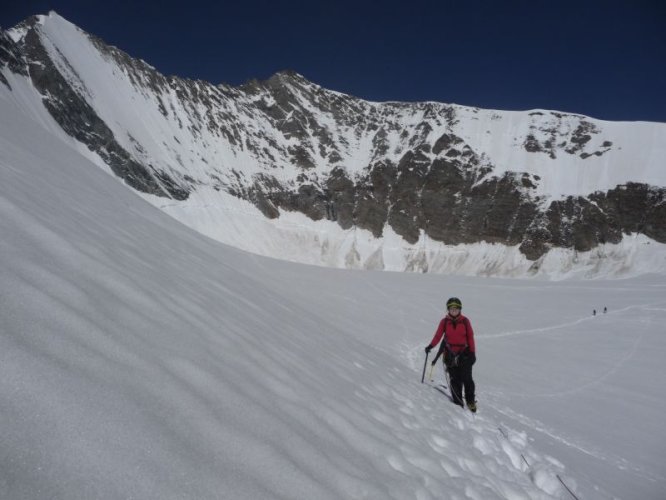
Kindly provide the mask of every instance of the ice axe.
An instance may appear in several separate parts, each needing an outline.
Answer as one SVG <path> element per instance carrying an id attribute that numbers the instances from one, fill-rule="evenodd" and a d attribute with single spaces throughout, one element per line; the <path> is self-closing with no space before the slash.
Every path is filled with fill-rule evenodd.
<path id="1" fill-rule="evenodd" d="M 426 355 L 423 370 L 422 378 L 421 382 L 424 383 L 426 369 L 429 353 L 427 350 Z"/>

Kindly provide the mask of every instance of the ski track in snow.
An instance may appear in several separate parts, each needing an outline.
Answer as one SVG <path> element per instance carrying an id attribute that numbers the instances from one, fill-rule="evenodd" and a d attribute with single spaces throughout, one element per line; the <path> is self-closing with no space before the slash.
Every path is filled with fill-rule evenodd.
<path id="1" fill-rule="evenodd" d="M 520 335 L 530 335 L 541 334 L 545 332 L 556 331 L 596 320 L 597 316 L 589 316 L 568 322 L 544 327 L 521 330 L 517 330 L 492 334 L 483 335 L 483 339 L 490 339 L 513 336 Z M 661 301 L 653 304 L 645 305 L 635 305 L 627 306 L 621 309 L 606 313 L 607 316 L 624 313 L 635 309 L 642 310 L 647 310 L 663 303 Z M 658 309 L 653 310 L 663 311 L 665 309 Z M 602 313 L 598 312 L 600 318 Z"/>
<path id="2" fill-rule="evenodd" d="M 639 328 L 639 334 L 632 343 L 631 347 L 613 367 L 594 379 L 569 390 L 528 395 L 523 393 L 483 389 L 479 391 L 477 386 L 477 396 L 482 402 L 481 408 L 493 410 L 502 416 L 520 423 L 534 433 L 542 434 L 566 446 L 576 450 L 592 458 L 609 463 L 619 471 L 629 471 L 637 477 L 656 484 L 666 482 L 666 476 L 651 474 L 637 467 L 632 466 L 631 462 L 624 457 L 610 454 L 592 446 L 585 446 L 580 443 L 579 438 L 570 437 L 549 427 L 537 419 L 531 418 L 497 402 L 507 395 L 523 398 L 556 398 L 584 392 L 603 383 L 622 369 L 624 365 L 632 360 L 642 346 L 645 333 L 644 328 Z M 536 335 L 565 329 L 593 321 L 604 316 L 610 318 L 615 315 L 619 316 L 642 311 L 665 312 L 666 308 L 659 307 L 663 301 L 649 304 L 635 304 L 609 312 L 543 327 L 521 330 L 517 330 L 479 336 L 480 339 L 493 339 L 511 337 L 522 335 Z M 431 377 L 430 362 L 426 370 L 426 380 L 429 380 L 429 384 L 445 396 L 450 397 L 448 393 L 433 384 L 435 376 Z M 412 367 L 417 370 L 418 349 L 412 346 L 411 351 L 407 357 Z M 373 284 L 369 284 L 382 294 L 388 295 Z M 404 314 L 401 310 L 401 316 L 404 326 Z M 638 319 L 642 324 L 650 321 Z M 472 414 L 476 417 L 480 414 Z"/>
<path id="3" fill-rule="evenodd" d="M 634 357 L 644 337 L 644 329 L 639 329 L 639 335 L 634 341 L 631 348 L 615 365 L 600 376 L 591 381 L 570 390 L 545 393 L 540 393 L 527 395 L 523 393 L 512 392 L 508 391 L 500 391 L 504 395 L 510 395 L 519 397 L 540 398 L 549 398 L 565 396 L 581 392 L 586 390 L 601 383 L 620 370 L 624 364 Z M 593 321 L 597 318 L 593 317 L 583 318 L 574 321 L 542 328 L 516 331 L 487 335 L 482 338 L 498 338 L 525 334 L 542 333 L 548 331 L 555 331 L 584 323 L 589 321 Z M 652 305 L 645 306 L 639 305 L 632 305 L 611 313 L 606 313 L 607 317 L 613 314 L 618 314 L 637 309 L 646 311 L 651 310 L 655 310 L 664 311 L 664 309 L 654 309 Z M 637 320 L 640 322 L 646 322 L 643 320 Z"/>
<path id="4" fill-rule="evenodd" d="M 633 342 L 630 350 L 611 368 L 593 380 L 570 390 L 546 393 L 526 394 L 517 392 L 490 390 L 480 390 L 485 406 L 491 408 L 499 414 L 516 421 L 534 432 L 543 434 L 556 441 L 598 460 L 610 463 L 620 471 L 630 471 L 635 475 L 645 480 L 657 483 L 666 483 L 666 476 L 647 473 L 643 470 L 633 466 L 626 458 L 581 445 L 578 438 L 568 437 L 537 420 L 515 411 L 496 402 L 508 395 L 521 398 L 557 398 L 583 392 L 601 384 L 622 369 L 624 365 L 632 360 L 636 355 L 644 339 L 645 329 L 638 327 L 639 334 Z M 521 335 L 541 334 L 545 332 L 551 332 L 594 321 L 598 316 L 590 316 L 567 322 L 553 325 L 546 327 L 512 331 L 486 335 L 481 338 L 500 338 Z M 638 304 L 632 305 L 606 313 L 601 313 L 598 317 L 618 315 L 623 315 L 629 312 L 644 311 L 653 311 L 664 312 L 666 308 L 656 307 L 664 303 L 660 301 L 650 304 Z M 649 320 L 638 319 L 639 323 L 649 323 Z"/>
<path id="5" fill-rule="evenodd" d="M 543 434 L 554 440 L 578 451 L 588 456 L 611 464 L 619 470 L 626 470 L 630 471 L 638 477 L 647 480 L 655 482 L 666 482 L 666 477 L 646 473 L 642 469 L 632 466 L 630 462 L 626 458 L 618 456 L 614 456 L 595 447 L 594 449 L 582 445 L 576 440 L 579 438 L 568 437 L 537 420 L 515 411 L 508 407 L 501 405 L 493 401 L 497 398 L 498 393 L 492 393 L 482 392 L 483 396 L 488 398 L 487 402 L 484 398 L 484 405 L 509 419 L 519 422 L 524 426 L 534 432 Z"/>

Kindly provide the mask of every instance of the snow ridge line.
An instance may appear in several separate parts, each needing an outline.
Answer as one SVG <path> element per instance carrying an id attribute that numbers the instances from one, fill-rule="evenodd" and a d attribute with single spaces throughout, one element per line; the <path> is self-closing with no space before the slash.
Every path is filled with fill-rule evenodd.
<path id="1" fill-rule="evenodd" d="M 559 473 L 554 474 L 560 482 L 564 487 L 572 496 L 576 500 L 580 500 L 570 488 L 566 484 L 559 474 Z M 498 429 L 501 435 L 509 442 L 510 441 L 504 430 L 503 430 L 501 426 L 498 426 Z M 528 468 L 532 468 L 522 452 L 519 452 L 522 459 Z"/>

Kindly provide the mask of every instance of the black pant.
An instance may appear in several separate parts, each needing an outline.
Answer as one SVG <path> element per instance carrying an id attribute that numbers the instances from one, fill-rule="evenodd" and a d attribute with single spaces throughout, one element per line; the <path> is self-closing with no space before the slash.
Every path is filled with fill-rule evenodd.
<path id="1" fill-rule="evenodd" d="M 450 377 L 450 381 L 452 396 L 455 404 L 463 405 L 463 386 L 464 388 L 464 398 L 467 403 L 475 403 L 475 384 L 472 377 L 472 364 L 470 359 L 463 354 L 458 365 L 449 367 L 448 370 Z"/>

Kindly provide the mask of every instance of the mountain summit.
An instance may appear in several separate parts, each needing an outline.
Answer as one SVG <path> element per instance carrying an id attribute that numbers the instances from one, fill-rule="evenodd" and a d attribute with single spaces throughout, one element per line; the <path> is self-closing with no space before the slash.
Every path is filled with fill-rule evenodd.
<path id="1" fill-rule="evenodd" d="M 666 270 L 663 247 L 653 242 L 666 243 L 666 124 L 605 122 L 579 115 L 542 110 L 519 112 L 494 111 L 440 103 L 370 102 L 322 88 L 294 71 L 278 72 L 266 81 L 253 80 L 237 87 L 163 76 L 155 68 L 88 34 L 53 12 L 46 16 L 36 16 L 0 35 L 0 93 L 11 95 L 27 107 L 44 106 L 66 140 L 166 212 L 203 233 L 246 250 L 309 263 L 355 268 L 456 272 L 493 275 L 634 273 L 646 271 L 631 259 L 638 251 L 649 270 Z"/>

